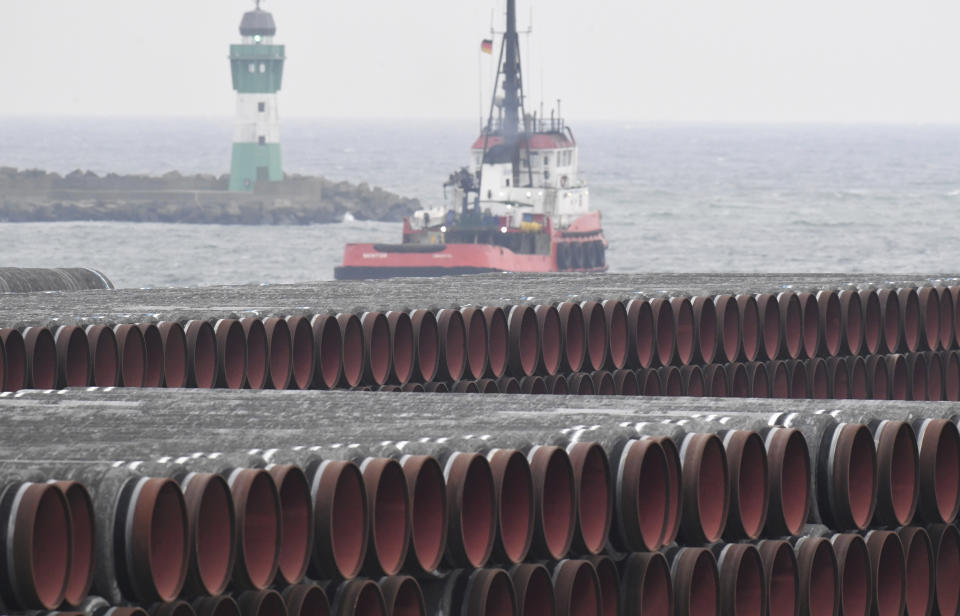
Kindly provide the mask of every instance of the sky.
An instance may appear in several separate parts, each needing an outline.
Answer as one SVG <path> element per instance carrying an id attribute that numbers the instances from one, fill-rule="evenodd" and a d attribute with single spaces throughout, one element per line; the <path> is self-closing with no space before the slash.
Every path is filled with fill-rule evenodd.
<path id="1" fill-rule="evenodd" d="M 517 0 L 520 28 L 534 27 L 522 45 L 528 103 L 535 108 L 562 98 L 564 115 L 571 119 L 639 122 L 823 122 L 960 123 L 960 1 L 949 0 Z M 111 116 L 232 116 L 235 107 L 227 58 L 229 44 L 239 42 L 238 25 L 243 12 L 254 6 L 251 0 L 0 0 L 5 27 L 0 42 L 0 115 Z M 307 0 L 264 0 L 263 7 L 273 13 L 278 27 L 276 42 L 285 44 L 288 57 L 280 100 L 281 117 L 458 119 L 478 117 L 481 85 L 486 108 L 494 65 L 490 57 L 480 55 L 480 41 L 490 35 L 491 17 L 502 28 L 504 0 L 357 0 L 342 2 Z"/>

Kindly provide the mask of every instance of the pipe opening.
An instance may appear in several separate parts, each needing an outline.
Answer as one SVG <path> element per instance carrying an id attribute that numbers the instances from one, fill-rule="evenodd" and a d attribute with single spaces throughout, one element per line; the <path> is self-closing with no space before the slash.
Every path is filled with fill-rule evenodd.
<path id="1" fill-rule="evenodd" d="M 715 305 L 709 297 L 704 298 L 698 297 L 694 302 L 695 321 L 697 322 L 697 342 L 701 360 L 706 364 L 713 363 L 717 347 L 717 317 Z"/>
<path id="2" fill-rule="evenodd" d="M 820 330 L 819 305 L 815 295 L 808 293 L 804 293 L 799 296 L 802 309 L 802 334 L 803 348 L 804 352 L 808 358 L 816 357 L 818 353 Z"/>
<path id="3" fill-rule="evenodd" d="M 649 303 L 653 314 L 654 330 L 656 341 L 656 356 L 661 365 L 667 366 L 671 363 L 675 348 L 676 334 L 674 327 L 672 307 L 668 301 L 658 298 Z"/>
<path id="4" fill-rule="evenodd" d="M 767 365 L 767 368 L 771 384 L 771 397 L 781 399 L 785 399 L 789 397 L 790 389 L 790 382 L 785 363 L 781 361 L 777 361 Z"/>
<path id="5" fill-rule="evenodd" d="M 0 334 L 5 353 L 3 391 L 17 391 L 26 387 L 27 383 L 27 353 L 23 337 L 17 329 L 1 329 Z"/>
<path id="6" fill-rule="evenodd" d="M 487 362 L 488 331 L 482 311 L 478 309 L 465 309 L 461 313 L 466 326 L 467 342 L 466 346 L 467 354 L 467 370 L 473 380 L 483 378 L 486 370 Z"/>
<path id="7" fill-rule="evenodd" d="M 879 550 L 871 546 L 873 557 L 871 564 L 875 581 L 875 601 L 876 613 L 880 616 L 893 616 L 903 613 L 905 576 L 904 563 L 904 556 L 900 541 L 895 533 L 885 533 Z"/>
<path id="8" fill-rule="evenodd" d="M 139 327 L 130 325 L 117 325 L 114 332 L 117 340 L 119 383 L 126 387 L 140 387 L 146 385 L 146 348 L 144 334 Z M 152 375 L 156 384 L 150 386 L 156 386 L 162 383 L 163 374 Z M 160 338 L 160 331 L 151 324 L 152 334 Z M 159 343 L 161 349 L 160 360 L 162 364 L 162 339 Z M 182 328 L 180 334 L 182 338 Z"/>
<path id="9" fill-rule="evenodd" d="M 747 373 L 744 365 L 740 363 L 732 364 L 732 373 L 728 368 L 728 374 L 730 381 L 730 386 L 728 390 L 728 396 L 744 398 L 748 397 L 749 393 L 749 386 Z"/>
<path id="10" fill-rule="evenodd" d="M 737 616 L 763 616 L 765 602 L 763 566 L 759 554 L 754 547 L 744 551 L 738 563 L 734 587 L 734 608 L 733 613 Z"/>
<path id="11" fill-rule="evenodd" d="M 265 471 L 247 469 L 236 472 L 230 481 L 238 521 L 241 568 L 251 586 L 259 590 L 266 588 L 273 582 L 278 566 L 278 550 L 280 543 L 280 530 L 281 518 L 278 494 L 270 475 Z"/>
<path id="12" fill-rule="evenodd" d="M 824 343 L 824 351 L 831 356 L 835 356 L 839 353 L 845 332 L 842 327 L 841 304 L 836 291 L 822 291 L 817 294 L 817 301 L 821 311 L 820 324 L 822 328 Z M 825 300 L 826 304 L 822 305 Z"/>
<path id="13" fill-rule="evenodd" d="M 611 369 L 621 369 L 626 365 L 628 357 L 627 341 L 628 337 L 627 314 L 622 302 L 613 300 L 605 300 L 603 304 L 605 315 L 605 321 L 608 328 L 607 336 Z"/>
<path id="14" fill-rule="evenodd" d="M 341 377 L 347 386 L 352 387 L 359 385 L 362 378 L 365 358 L 363 328 L 359 318 L 352 314 L 338 314 L 337 319 L 341 335 L 340 342 L 340 349 L 342 360 L 338 357 L 334 361 L 341 360 Z M 322 351 L 325 351 L 327 341 L 325 337 L 322 346 Z M 325 360 L 321 368 L 326 372 L 327 368 Z"/>
<path id="15" fill-rule="evenodd" d="M 672 595 L 672 583 L 669 568 L 664 558 L 660 556 L 651 558 L 647 567 L 640 585 L 640 614 L 661 615 L 671 616 L 673 612 Z"/>
<path id="16" fill-rule="evenodd" d="M 669 466 L 663 447 L 656 443 L 649 443 L 644 448 L 642 441 L 628 448 L 625 454 L 628 459 L 624 462 L 625 476 L 636 476 L 635 484 L 622 486 L 626 498 L 634 501 L 636 509 L 636 523 L 643 546 L 634 546 L 638 549 L 656 549 L 665 544 L 670 532 L 674 532 L 672 517 L 675 513 L 670 500 L 674 493 L 673 480 L 679 481 L 679 477 L 672 477 L 674 471 Z M 633 516 L 624 511 L 622 515 L 625 523 L 631 521 Z M 678 483 L 675 490 L 679 490 Z"/>
<path id="17" fill-rule="evenodd" d="M 746 361 L 754 361 L 757 357 L 759 353 L 760 343 L 760 321 L 759 308 L 756 299 L 751 295 L 742 295 L 737 298 L 738 307 L 740 312 L 740 319 L 741 341 L 742 353 Z"/>
<path id="18" fill-rule="evenodd" d="M 522 562 L 528 553 L 533 537 L 534 514 L 533 493 L 533 483 L 529 464 L 523 454 L 514 450 L 503 450 L 495 453 L 491 463 L 492 469 L 499 475 L 496 482 L 499 488 L 497 497 L 499 534 L 502 548 L 507 559 L 514 563 Z"/>
<path id="19" fill-rule="evenodd" d="M 274 466 L 270 472 L 277 486 L 280 503 L 282 533 L 279 554 L 279 574 L 286 584 L 298 584 L 305 574 L 309 562 L 313 540 L 313 509 L 308 481 L 299 466 Z"/>
<path id="20" fill-rule="evenodd" d="M 870 290 L 865 292 L 861 291 L 861 303 L 863 306 L 863 318 L 862 322 L 863 340 L 864 349 L 866 353 L 871 355 L 879 352 L 881 348 L 881 343 L 885 335 L 885 323 L 882 317 L 880 300 L 875 290 Z"/>
<path id="21" fill-rule="evenodd" d="M 703 373 L 700 367 L 695 365 L 689 365 L 682 368 L 681 373 L 683 384 L 683 390 L 686 396 L 695 397 L 703 397 L 705 389 Z"/>
<path id="22" fill-rule="evenodd" d="M 329 462 L 327 468 L 322 471 L 324 476 L 328 473 L 332 473 L 332 497 L 328 500 L 325 494 L 315 494 L 318 512 L 325 511 L 324 506 L 329 512 L 329 528 L 324 530 L 329 535 L 323 538 L 330 541 L 333 559 L 337 572 L 342 576 L 349 579 L 357 575 L 362 566 L 367 544 L 367 528 L 368 511 L 362 475 L 355 464 L 344 462 Z"/>
<path id="23" fill-rule="evenodd" d="M 264 322 L 267 339 L 268 361 L 266 386 L 276 389 L 285 389 L 289 387 L 292 373 L 293 354 L 291 332 L 286 321 L 279 318 L 271 318 Z"/>
<path id="24" fill-rule="evenodd" d="M 767 512 L 767 462 L 765 449 L 762 439 L 754 432 L 750 432 L 743 444 L 739 464 L 737 497 L 740 522 L 747 537 L 753 539 L 759 537 L 765 523 Z"/>
<path id="25" fill-rule="evenodd" d="M 60 604 L 71 580 L 71 545 L 73 541 L 70 510 L 68 500 L 61 490 L 51 485 L 43 484 L 26 484 L 20 491 L 19 501 L 14 501 L 16 508 L 11 514 L 8 542 L 8 565 L 18 586 L 14 591 L 24 604 L 22 608 L 41 607 L 52 610 Z"/>
<path id="26" fill-rule="evenodd" d="M 714 557 L 707 550 L 702 550 L 697 557 L 687 591 L 689 599 L 689 615 L 717 615 L 718 593 L 717 567 Z"/>
<path id="27" fill-rule="evenodd" d="M 865 542 L 858 536 L 852 536 L 847 544 L 842 561 L 838 564 L 841 571 L 841 601 L 842 613 L 846 615 L 868 615 L 872 598 L 871 593 L 870 565 L 869 556 Z"/>
<path id="28" fill-rule="evenodd" d="M 555 448 L 548 452 L 549 459 L 538 481 L 542 491 L 540 495 L 540 522 L 547 550 L 553 558 L 562 558 L 570 548 L 575 521 L 573 472 L 568 455 L 563 449 Z M 534 474 L 537 474 L 536 466 L 533 466 Z"/>
<path id="29" fill-rule="evenodd" d="M 853 438 L 845 441 L 843 435 L 838 443 L 838 454 L 842 456 L 839 449 L 848 446 L 847 479 L 839 485 L 846 484 L 845 494 L 838 494 L 840 501 L 848 504 L 853 524 L 860 529 L 866 529 L 869 525 L 876 503 L 876 495 L 875 491 L 877 466 L 875 445 L 868 429 L 862 425 L 848 425 L 842 428 L 845 432 L 854 431 Z"/>
<path id="30" fill-rule="evenodd" d="M 603 556 L 599 556 L 592 559 L 591 561 L 595 568 L 599 585 L 599 591 L 601 599 L 602 611 L 602 616 L 618 616 L 620 609 L 620 576 L 616 566 L 611 558 Z"/>
<path id="31" fill-rule="evenodd" d="M 864 361 L 861 357 L 857 357 L 849 362 L 849 368 L 850 372 L 849 381 L 849 397 L 853 399 L 863 400 L 869 398 L 868 378 Z"/>
<path id="32" fill-rule="evenodd" d="M 937 509 L 942 519 L 948 523 L 954 520 L 960 507 L 960 435 L 953 424 L 946 424 L 940 433 L 936 447 L 935 478 L 935 494 Z"/>
<path id="33" fill-rule="evenodd" d="M 282 598 L 276 591 L 270 590 L 263 590 L 259 591 L 247 591 L 240 595 L 238 602 L 243 616 L 287 616 L 285 603 Z"/>
<path id="34" fill-rule="evenodd" d="M 592 554 L 601 553 L 606 543 L 611 518 L 610 499 L 609 470 L 607 457 L 603 449 L 599 444 L 576 444 L 570 456 L 577 473 L 575 480 L 578 486 L 579 499 L 577 503 L 579 532 L 587 551 Z M 586 449 L 586 455 L 575 455 L 577 446 Z"/>
<path id="35" fill-rule="evenodd" d="M 556 309 L 551 306 L 537 306 L 536 311 L 540 328 L 540 347 L 541 367 L 544 373 L 548 375 L 556 374 L 560 367 L 562 339 L 560 319 Z"/>
<path id="36" fill-rule="evenodd" d="M 585 329 L 582 311 L 578 303 L 566 302 L 558 305 L 558 310 L 561 320 L 564 350 L 564 367 L 571 372 L 577 372 L 581 370 L 585 357 Z"/>
<path id="37" fill-rule="evenodd" d="M 148 529 L 140 530 L 148 533 L 149 541 L 148 564 L 153 586 L 158 597 L 164 601 L 171 601 L 179 594 L 185 580 L 187 561 L 187 544 L 188 532 L 185 522 L 185 506 L 182 494 L 178 485 L 172 481 L 155 479 L 148 482 L 160 487 L 158 491 L 149 491 L 145 488 L 141 493 L 141 501 L 148 497 L 147 502 L 137 502 L 137 510 L 142 504 L 150 509 L 150 520 Z"/>
<path id="38" fill-rule="evenodd" d="M 465 473 L 460 477 L 448 477 L 446 485 L 453 486 L 460 499 L 459 506 L 459 525 L 461 533 L 461 539 L 467 560 L 472 567 L 482 567 L 491 554 L 494 535 L 495 514 L 494 503 L 495 495 L 492 475 L 489 464 L 486 459 L 479 455 L 471 455 Z"/>
<path id="39" fill-rule="evenodd" d="M 584 302 L 581 306 L 587 326 L 587 333 L 586 337 L 587 351 L 586 357 L 590 370 L 602 370 L 607 352 L 607 330 L 606 319 L 601 305 L 596 302 Z"/>
<path id="40" fill-rule="evenodd" d="M 505 373 L 508 362 L 509 345 L 508 341 L 509 337 L 506 316 L 501 308 L 489 308 L 484 308 L 484 313 L 488 334 L 487 342 L 488 356 L 488 374 L 494 378 L 499 378 Z"/>
<path id="41" fill-rule="evenodd" d="M 916 290 L 912 289 L 898 289 L 898 294 L 901 302 L 903 327 L 903 343 L 907 351 L 911 353 L 917 351 L 920 345 L 921 330 L 920 329 L 920 310 L 919 301 Z"/>
<path id="42" fill-rule="evenodd" d="M 188 338 L 193 340 L 192 349 L 187 348 L 191 355 L 191 362 L 192 383 L 199 388 L 211 388 L 215 385 L 217 365 L 216 337 L 213 329 L 210 324 L 202 321 L 189 321 L 187 328 Z"/>
<path id="43" fill-rule="evenodd" d="M 653 363 L 656 351 L 655 336 L 655 327 L 653 313 L 649 302 L 645 300 L 633 300 L 629 303 L 628 318 L 628 325 L 635 327 L 635 333 L 631 337 L 635 345 L 637 362 L 641 368 L 649 368 Z"/>
<path id="44" fill-rule="evenodd" d="M 365 348 L 364 354 L 367 362 L 367 377 L 370 383 L 377 386 L 385 384 L 390 375 L 392 350 L 389 325 L 387 319 L 382 313 L 365 313 L 361 322 L 363 327 Z"/>
<path id="45" fill-rule="evenodd" d="M 68 580 L 63 599 L 70 605 L 77 606 L 86 598 L 92 584 L 95 564 L 95 549 L 96 525 L 94 506 L 88 491 L 81 483 L 69 481 L 54 483 L 65 495 L 70 515 L 72 541 Z"/>
<path id="46" fill-rule="evenodd" d="M 799 583 L 796 558 L 789 544 L 785 541 L 780 543 L 776 550 L 769 568 L 768 591 L 768 601 L 770 616 L 793 616 L 797 615 L 798 587 Z"/>
<path id="47" fill-rule="evenodd" d="M 718 319 L 722 328 L 721 345 L 724 359 L 728 362 L 736 362 L 740 347 L 740 335 L 741 337 L 739 310 L 733 298 L 729 296 L 718 296 L 716 300 L 718 313 Z"/>
<path id="48" fill-rule="evenodd" d="M 439 366 L 439 331 L 436 319 L 431 312 L 423 310 L 415 310 L 411 315 L 416 345 L 416 363 L 421 379 L 425 382 L 431 382 L 436 376 Z M 494 365 L 493 344 L 493 336 L 494 328 L 491 328 L 491 369 Z"/>
<path id="49" fill-rule="evenodd" d="M 906 613 L 910 615 L 924 615 L 929 613 L 932 607 L 934 588 L 933 557 L 929 538 L 925 530 L 919 529 L 908 531 L 902 530 L 900 536 L 904 543 L 905 563 Z"/>
<path id="50" fill-rule="evenodd" d="M 330 616 L 330 605 L 325 592 L 318 585 L 301 585 L 291 586 L 284 590 L 282 595 L 287 607 L 287 616 Z"/>
<path id="51" fill-rule="evenodd" d="M 246 375 L 246 358 L 247 354 L 246 343 L 243 327 L 238 321 L 226 319 L 217 322 L 215 329 L 217 335 L 221 374 L 220 377 L 221 385 L 231 389 L 238 389 L 244 386 Z"/>
<path id="52" fill-rule="evenodd" d="M 447 508 L 446 499 L 446 488 L 442 470 L 435 459 L 427 458 L 419 466 L 414 481 L 412 501 L 412 517 L 411 542 L 419 566 L 426 572 L 435 571 L 440 564 L 445 549 Z"/>
<path id="53" fill-rule="evenodd" d="M 443 365 L 441 373 L 445 372 L 451 380 L 456 381 L 460 379 L 464 373 L 467 363 L 466 330 L 462 316 L 459 312 L 452 310 L 443 310 L 439 314 L 438 323 L 442 348 Z"/>
<path id="54" fill-rule="evenodd" d="M 518 616 L 555 616 L 555 604 L 553 587 L 549 572 L 541 565 L 522 565 L 512 570 L 514 583 L 518 601 Z M 526 574 L 521 576 L 521 571 Z"/>
<path id="55" fill-rule="evenodd" d="M 266 385 L 268 365 L 268 339 L 263 323 L 260 319 L 252 318 L 246 318 L 241 320 L 242 329 L 244 333 L 246 361 L 245 380 L 247 386 L 251 389 L 261 389 Z"/>
<path id="56" fill-rule="evenodd" d="M 408 523 L 408 497 L 405 478 L 401 467 L 396 461 L 387 459 L 373 459 L 364 469 L 364 479 L 368 480 L 368 473 L 375 484 L 375 491 L 371 500 L 372 506 L 372 547 L 379 565 L 388 576 L 398 572 L 402 566 L 407 552 L 409 532 Z"/>
<path id="57" fill-rule="evenodd" d="M 836 581 L 838 576 L 837 565 L 833 550 L 829 542 L 825 540 L 819 540 L 807 576 L 808 581 L 807 596 L 807 602 L 810 616 L 832 616 L 835 612 L 838 590 Z"/>
<path id="58" fill-rule="evenodd" d="M 790 359 L 799 359 L 803 346 L 803 326 L 802 307 L 797 295 L 791 292 L 778 294 L 778 303 L 780 307 L 783 345 L 786 352 L 786 357 Z"/>
<path id="59" fill-rule="evenodd" d="M 90 369 L 89 345 L 84 331 L 78 327 L 70 326 L 65 326 L 57 329 L 55 336 L 61 367 L 60 384 L 69 387 L 82 387 L 87 385 Z"/>
<path id="60" fill-rule="evenodd" d="M 926 399 L 930 401 L 941 401 L 944 399 L 943 392 L 944 388 L 943 379 L 943 365 L 939 355 L 931 353 L 928 358 L 926 378 L 927 384 L 927 395 Z"/>
<path id="61" fill-rule="evenodd" d="M 286 320 L 290 334 L 291 354 L 291 368 L 292 376 L 289 386 L 301 390 L 307 389 L 311 386 L 314 375 L 314 339 L 312 329 L 309 322 L 306 318 L 297 316 L 289 316 Z"/>
<path id="62" fill-rule="evenodd" d="M 673 298 L 671 302 L 675 319 L 676 351 L 678 361 L 684 365 L 688 364 L 693 360 L 695 336 L 693 309 L 689 299 L 684 298 Z M 611 341 L 615 334 L 611 327 Z"/>
<path id="63" fill-rule="evenodd" d="M 882 452 L 878 450 L 878 459 L 882 455 L 884 460 L 888 462 L 889 466 L 883 479 L 888 482 L 891 503 L 894 517 L 898 525 L 904 526 L 909 524 L 913 517 L 916 508 L 919 491 L 918 478 L 918 449 L 914 432 L 908 424 L 901 422 L 894 422 L 883 427 L 885 432 L 891 425 L 895 435 L 893 439 L 880 439 L 878 446 L 887 449 Z"/>
<path id="64" fill-rule="evenodd" d="M 942 531 L 936 556 L 936 604 L 941 615 L 956 615 L 960 608 L 960 585 L 957 584 L 957 580 L 960 575 L 960 535 L 955 526 L 946 526 Z"/>
<path id="65" fill-rule="evenodd" d="M 386 602 L 388 616 L 425 616 L 426 611 L 423 594 L 419 584 L 414 578 L 405 576 L 395 582 L 396 586 L 388 591 L 384 592 L 384 598 Z"/>
<path id="66" fill-rule="evenodd" d="M 729 487 L 726 473 L 727 465 L 723 446 L 718 438 L 713 437 L 706 440 L 702 450 L 701 458 L 697 466 L 699 470 L 697 478 L 697 501 L 696 505 L 703 534 L 710 543 L 719 539 L 726 524 L 728 502 L 727 497 Z"/>
<path id="67" fill-rule="evenodd" d="M 108 387 L 117 385 L 118 373 L 118 352 L 117 341 L 113 331 L 108 326 L 88 326 L 87 335 L 91 347 L 92 373 L 92 385 L 100 387 Z"/>
<path id="68" fill-rule="evenodd" d="M 185 498 L 192 525 L 193 547 L 196 560 L 196 571 L 204 591 L 211 595 L 221 594 L 226 588 L 233 568 L 235 527 L 233 504 L 228 484 L 220 477 L 212 474 L 193 475 L 184 486 Z"/>

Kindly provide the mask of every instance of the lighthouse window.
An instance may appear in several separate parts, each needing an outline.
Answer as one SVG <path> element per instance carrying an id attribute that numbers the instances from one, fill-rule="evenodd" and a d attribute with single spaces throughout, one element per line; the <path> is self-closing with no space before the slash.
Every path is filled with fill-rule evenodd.
<path id="1" fill-rule="evenodd" d="M 254 73 L 256 69 L 254 63 L 250 63 L 248 67 L 248 69 L 250 73 Z"/>
<path id="2" fill-rule="evenodd" d="M 258 105 L 258 111 L 262 113 L 263 112 L 265 112 L 265 103 L 263 102 L 259 102 Z"/>
<path id="3" fill-rule="evenodd" d="M 544 155 L 544 163 L 543 161 L 544 166 L 549 166 L 550 162 L 550 159 L 549 155 Z"/>
<path id="4" fill-rule="evenodd" d="M 260 73 L 264 73 L 266 69 L 265 65 L 264 63 L 260 63 L 259 67 L 259 71 Z"/>
<path id="5" fill-rule="evenodd" d="M 265 138 L 265 136 L 259 136 L 258 138 L 258 142 L 260 145 L 264 145 L 266 143 Z"/>

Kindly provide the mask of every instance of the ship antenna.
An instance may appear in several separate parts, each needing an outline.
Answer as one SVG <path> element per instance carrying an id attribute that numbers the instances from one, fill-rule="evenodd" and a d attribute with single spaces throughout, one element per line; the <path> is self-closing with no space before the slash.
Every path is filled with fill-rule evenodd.
<path id="1" fill-rule="evenodd" d="M 516 23 L 516 0 L 507 0 L 507 28 L 504 37 L 505 56 L 504 71 L 504 102 L 503 106 L 504 114 L 503 132 L 505 137 L 515 135 L 519 132 L 520 92 L 519 41 Z"/>
<path id="2" fill-rule="evenodd" d="M 256 8 L 256 10 L 260 10 L 260 6 L 261 0 L 255 0 Z"/>

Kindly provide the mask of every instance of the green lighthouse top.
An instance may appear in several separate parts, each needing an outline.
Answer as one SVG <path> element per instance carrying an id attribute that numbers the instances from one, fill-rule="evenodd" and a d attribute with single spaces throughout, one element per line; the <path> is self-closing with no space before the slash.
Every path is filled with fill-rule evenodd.
<path id="1" fill-rule="evenodd" d="M 269 12 L 265 11 L 260 8 L 260 0 L 257 0 L 255 9 L 244 14 L 240 25 L 240 34 L 245 37 L 266 36 L 274 36 L 276 32 L 276 26 L 273 17 Z"/>

